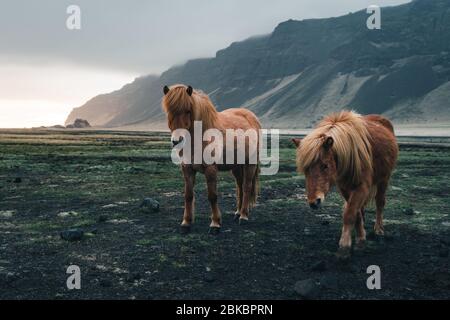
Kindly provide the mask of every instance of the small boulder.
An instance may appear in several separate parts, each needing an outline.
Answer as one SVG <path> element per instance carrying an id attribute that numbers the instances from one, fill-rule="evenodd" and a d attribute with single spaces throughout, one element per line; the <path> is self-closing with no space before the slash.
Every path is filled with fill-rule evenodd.
<path id="1" fill-rule="evenodd" d="M 415 212 L 412 208 L 406 208 L 408 209 L 404 209 L 403 212 L 405 215 L 412 216 L 416 213 Z"/>
<path id="2" fill-rule="evenodd" d="M 113 286 L 111 285 L 113 285 L 111 281 L 107 279 L 100 279 L 99 283 L 100 285 L 100 286 L 108 288 Z"/>
<path id="3" fill-rule="evenodd" d="M 69 125 L 65 128 L 79 128 L 77 129 L 89 128 L 91 127 L 90 123 L 86 120 L 82 119 L 76 119 L 72 125 Z"/>
<path id="4" fill-rule="evenodd" d="M 311 271 L 320 272 L 321 272 L 325 271 L 327 266 L 326 265 L 325 261 L 321 260 L 316 263 L 311 267 Z"/>
<path id="5" fill-rule="evenodd" d="M 108 216 L 104 215 L 100 215 L 97 220 L 99 223 L 102 223 L 107 221 L 108 220 Z"/>
<path id="6" fill-rule="evenodd" d="M 12 284 L 14 282 L 20 278 L 16 273 L 10 272 L 0 272 L 0 285 L 5 286 Z"/>
<path id="7" fill-rule="evenodd" d="M 321 277 L 319 282 L 321 287 L 334 290 L 337 289 L 338 289 L 339 285 L 338 284 L 338 280 L 336 276 L 334 275 L 323 275 L 325 276 Z"/>
<path id="8" fill-rule="evenodd" d="M 74 211 L 70 211 L 66 212 L 62 212 L 58 213 L 58 217 L 63 218 L 69 217 L 72 216 L 78 216 L 78 213 Z"/>
<path id="9" fill-rule="evenodd" d="M 319 287 L 316 282 L 312 279 L 307 279 L 305 280 L 299 281 L 295 283 L 295 287 L 294 288 L 295 292 L 299 294 L 302 297 L 306 299 L 316 299 L 319 293 Z"/>
<path id="10" fill-rule="evenodd" d="M 141 210 L 147 213 L 155 213 L 159 212 L 160 208 L 160 206 L 159 202 L 151 198 L 145 198 L 142 202 L 140 206 L 139 206 Z"/>
<path id="11" fill-rule="evenodd" d="M 62 231 L 60 234 L 61 239 L 66 240 L 70 242 L 79 241 L 83 239 L 84 235 L 84 231 L 81 229 L 70 229 L 68 230 Z"/>
<path id="12" fill-rule="evenodd" d="M 125 280 L 129 283 L 133 283 L 133 282 L 141 280 L 142 277 L 140 273 L 132 273 L 128 274 L 128 275 Z"/>
<path id="13" fill-rule="evenodd" d="M 204 281 L 208 283 L 211 283 L 215 281 L 215 278 L 213 273 L 211 272 L 206 272 L 204 275 Z"/>
<path id="14" fill-rule="evenodd" d="M 447 258 L 449 255 L 449 249 L 443 246 L 439 249 L 439 251 L 438 256 L 442 258 Z"/>

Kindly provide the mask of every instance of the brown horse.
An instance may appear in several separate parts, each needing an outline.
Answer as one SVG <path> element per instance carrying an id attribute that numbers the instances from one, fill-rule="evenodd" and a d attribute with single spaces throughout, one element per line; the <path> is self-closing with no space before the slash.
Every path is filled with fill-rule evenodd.
<path id="1" fill-rule="evenodd" d="M 353 228 L 356 228 L 357 245 L 363 245 L 366 238 L 366 233 L 364 227 L 364 212 L 366 205 L 374 199 L 376 204 L 376 221 L 374 229 L 377 235 L 384 235 L 383 218 L 383 211 L 386 200 L 385 196 L 390 178 L 398 157 L 398 147 L 392 124 L 387 118 L 377 115 L 362 116 L 353 112 L 344 111 L 327 116 L 305 139 L 292 139 L 297 147 L 297 170 L 305 174 L 308 201 L 311 208 L 318 209 L 332 186 L 336 185 L 345 200 L 342 235 L 339 243 L 340 249 L 337 256 L 345 258 L 350 256 L 352 241 L 351 237 Z"/>
<path id="2" fill-rule="evenodd" d="M 216 129 L 222 133 L 225 142 L 222 148 L 227 149 L 227 137 L 231 129 L 246 131 L 251 129 L 259 132 L 261 126 L 256 116 L 251 112 L 242 108 L 226 110 L 222 112 L 218 112 L 207 95 L 188 86 L 182 85 L 175 85 L 171 87 L 164 86 L 164 96 L 162 102 L 163 110 L 167 113 L 168 125 L 172 133 L 178 129 L 183 129 L 190 133 L 191 147 L 194 148 L 194 141 L 198 138 L 194 129 L 194 122 L 199 121 L 202 125 L 202 136 L 208 129 Z M 234 218 L 241 223 L 248 222 L 249 210 L 256 202 L 258 190 L 259 169 L 258 160 L 254 163 L 247 161 L 248 154 L 246 153 L 244 162 L 238 162 L 238 156 L 233 157 L 236 161 L 225 161 L 221 163 L 206 164 L 202 159 L 200 164 L 194 161 L 194 151 L 191 156 L 193 161 L 181 164 L 185 182 L 185 203 L 184 216 L 181 228 L 182 233 L 189 232 L 194 219 L 194 191 L 195 177 L 197 172 L 203 173 L 206 177 L 208 196 L 212 212 L 210 228 L 210 232 L 219 233 L 222 223 L 221 214 L 217 202 L 218 197 L 217 190 L 217 177 L 218 171 L 231 171 L 236 181 L 237 193 L 237 211 Z M 247 152 L 251 143 L 259 146 L 259 134 L 255 141 L 245 137 L 245 148 Z M 177 137 L 172 134 L 172 142 L 175 147 L 183 141 L 183 137 Z M 202 142 L 203 151 L 211 141 Z M 233 148 L 235 154 L 243 150 L 237 150 L 237 142 Z M 232 141 L 237 141 L 237 135 Z"/>

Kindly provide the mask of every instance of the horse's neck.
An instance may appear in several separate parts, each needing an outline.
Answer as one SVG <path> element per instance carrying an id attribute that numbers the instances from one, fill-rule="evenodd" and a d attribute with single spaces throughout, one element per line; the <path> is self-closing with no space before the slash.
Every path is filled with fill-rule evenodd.
<path id="1" fill-rule="evenodd" d="M 200 121 L 202 122 L 202 126 L 203 132 L 210 129 L 215 129 L 222 130 L 222 127 L 220 119 L 220 113 L 216 110 L 214 106 L 205 106 L 204 109 L 200 111 Z"/>

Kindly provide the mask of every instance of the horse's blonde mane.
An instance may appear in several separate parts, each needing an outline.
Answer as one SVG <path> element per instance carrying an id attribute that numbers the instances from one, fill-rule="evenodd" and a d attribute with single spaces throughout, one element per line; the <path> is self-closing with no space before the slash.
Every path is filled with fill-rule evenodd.
<path id="1" fill-rule="evenodd" d="M 218 120 L 217 112 L 213 104 L 207 95 L 201 91 L 195 89 L 190 97 L 187 91 L 187 87 L 184 85 L 175 85 L 170 88 L 170 90 L 164 97 L 162 101 L 163 110 L 167 113 L 170 113 L 174 115 L 182 113 L 184 110 L 188 109 L 192 110 L 195 121 L 202 121 L 203 130 L 207 130 L 211 128 L 217 128 L 218 123 L 217 118 Z"/>
<path id="2" fill-rule="evenodd" d="M 329 137 L 333 138 L 334 142 L 332 150 L 337 160 L 337 168 L 338 180 L 349 182 L 355 185 L 360 185 L 362 178 L 362 174 L 365 169 L 372 171 L 373 166 L 372 159 L 372 153 L 370 139 L 370 135 L 368 131 L 366 122 L 361 115 L 354 112 L 344 111 L 326 116 L 318 125 L 312 133 L 302 140 L 299 149 L 298 147 L 297 166 L 299 171 L 304 173 L 314 163 L 319 159 L 321 154 L 324 150 L 323 146 L 325 141 Z"/>

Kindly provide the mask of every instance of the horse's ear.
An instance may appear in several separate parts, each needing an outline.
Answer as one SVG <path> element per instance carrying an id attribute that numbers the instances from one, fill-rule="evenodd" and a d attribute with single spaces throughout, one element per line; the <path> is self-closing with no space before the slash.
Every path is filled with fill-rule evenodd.
<path id="1" fill-rule="evenodd" d="M 324 145 L 323 145 L 326 150 L 327 150 L 331 149 L 334 144 L 334 139 L 331 137 L 325 137 L 324 141 Z"/>
<path id="2" fill-rule="evenodd" d="M 293 138 L 292 141 L 296 146 L 297 148 L 300 147 L 301 143 L 301 140 L 303 139 L 297 138 Z"/>
<path id="3" fill-rule="evenodd" d="M 191 95 L 192 97 L 193 91 L 193 90 L 192 86 L 188 86 L 186 91 L 190 97 Z"/>
<path id="4" fill-rule="evenodd" d="M 164 86 L 163 91 L 164 91 L 164 95 L 167 95 L 170 90 L 168 86 L 166 86 L 168 85 Z"/>

